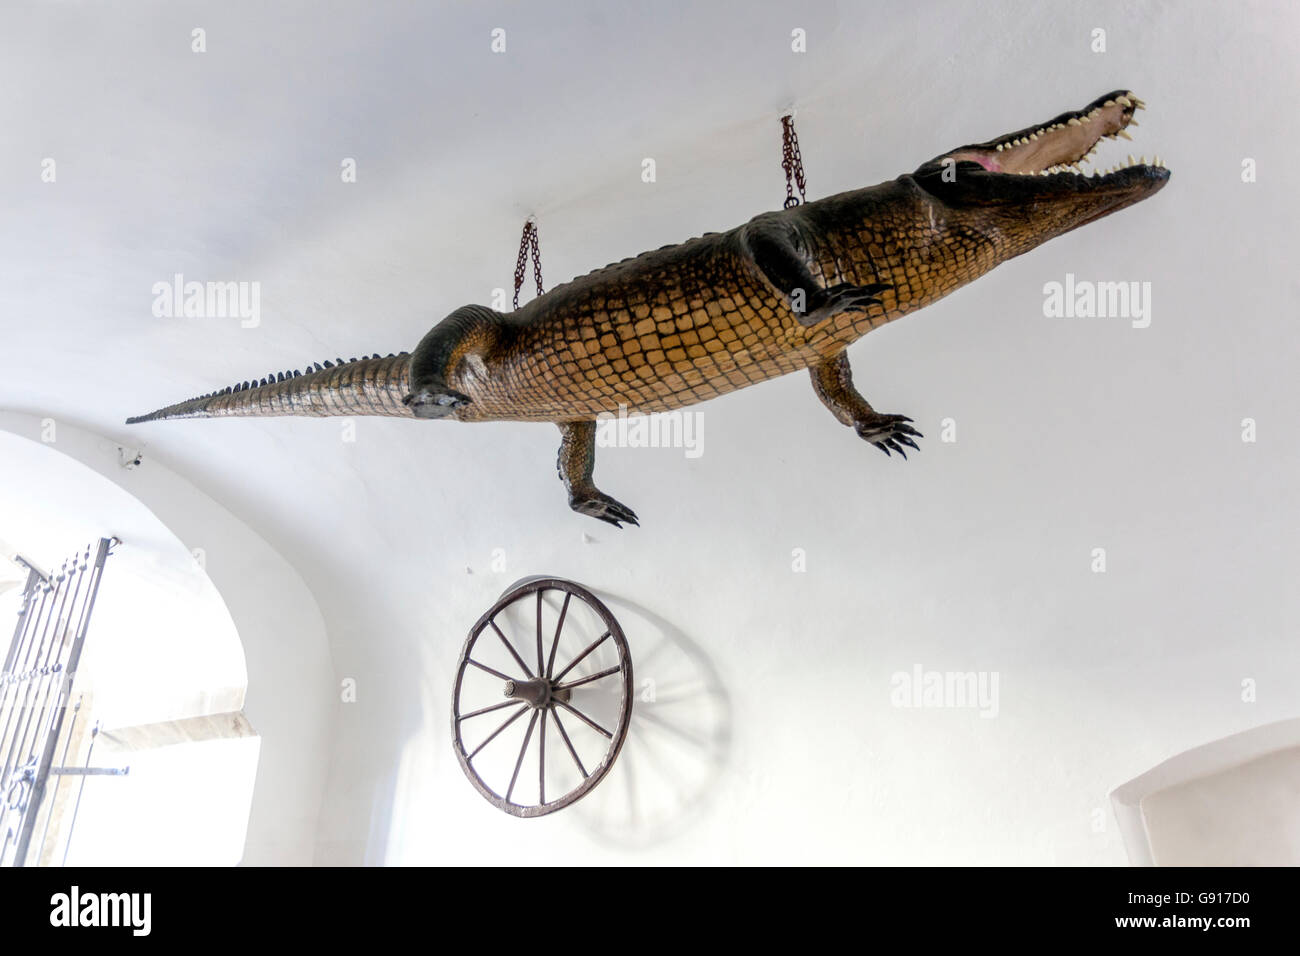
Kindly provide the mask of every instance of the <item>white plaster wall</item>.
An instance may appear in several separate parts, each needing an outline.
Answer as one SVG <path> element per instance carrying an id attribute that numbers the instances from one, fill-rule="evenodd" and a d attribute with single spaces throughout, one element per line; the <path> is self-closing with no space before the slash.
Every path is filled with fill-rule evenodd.
<path id="1" fill-rule="evenodd" d="M 0 81 L 17 90 L 0 183 L 11 226 L 0 238 L 9 280 L 0 289 L 6 336 L 0 403 L 84 420 L 186 473 L 293 562 L 321 604 L 337 676 L 356 679 L 357 703 L 338 705 L 338 733 L 317 836 L 316 862 L 697 862 L 1122 863 L 1125 857 L 1105 796 L 1116 784 L 1197 743 L 1294 714 L 1300 678 L 1291 625 L 1298 610 L 1297 382 L 1295 196 L 1285 171 L 1300 136 L 1276 111 L 1298 93 L 1296 13 L 1285 5 L 1106 2 L 1072 7 L 1011 0 L 983 4 L 715 3 L 670 10 L 658 5 L 376 4 L 51 7 L 16 18 L 0 40 Z M 312 360 L 408 348 L 447 311 L 508 284 L 521 220 L 537 212 L 551 284 L 630 254 L 739 223 L 781 201 L 778 113 L 794 103 L 813 197 L 889 179 L 944 150 L 1048 118 L 1125 85 L 1150 102 L 1133 151 L 1166 158 L 1174 179 L 1155 199 L 1048 245 L 850 349 L 858 384 L 879 409 L 910 414 L 928 438 L 910 461 L 887 460 L 833 421 L 797 375 L 705 405 L 705 455 L 625 449 L 601 452 L 597 481 L 640 513 L 644 527 L 617 532 L 568 513 L 553 471 L 557 434 L 549 427 L 360 420 L 352 443 L 335 420 L 172 422 L 127 431 L 122 418 L 195 393 Z M 628 629 L 639 671 L 654 675 L 665 629 L 685 648 L 669 686 L 697 667 L 715 690 L 635 736 L 621 763 L 588 803 L 543 822 L 505 819 L 463 781 L 446 739 L 451 670 L 466 629 L 510 581 L 536 571 L 570 576 L 658 618 Z M 154 319 L 150 286 L 175 274 L 262 283 L 262 322 Z M 1044 319 L 1042 288 L 1066 276 L 1153 283 L 1153 323 Z M 998 714 L 893 706 L 891 675 L 921 668 L 1000 674 Z M 702 734 L 705 779 L 654 771 L 666 724 Z M 266 637 L 298 618 L 295 603 L 265 596 Z M 640 806 L 683 808 L 634 820 L 623 787 L 633 779 Z M 39 183 L 39 157 L 60 157 L 58 185 Z M 488 52 L 494 26 L 508 29 L 509 53 Z M 808 30 L 808 54 L 788 50 L 793 27 Z M 207 28 L 208 53 L 189 52 L 193 27 Z M 1259 182 L 1240 182 L 1242 158 L 1258 160 Z M 345 157 L 358 159 L 358 183 L 339 182 Z M 1257 419 L 1259 441 L 1241 443 L 1244 417 Z M 657 183 L 640 181 L 644 157 L 658 160 Z M 1105 55 L 1088 45 L 1097 26 L 1109 31 Z M 1107 573 L 1089 569 L 1095 547 L 1107 548 Z M 792 549 L 805 549 L 807 572 L 791 572 Z M 949 417 L 958 441 L 938 440 Z"/>
<path id="2" fill-rule="evenodd" d="M 160 463 L 148 459 L 131 471 L 120 467 L 117 444 L 66 421 L 54 420 L 53 440 L 46 448 L 73 458 L 123 488 L 157 516 L 187 547 L 203 549 L 207 576 L 220 594 L 238 631 L 247 668 L 247 688 L 242 708 L 262 741 L 243 859 L 244 864 L 304 865 L 312 862 L 321 796 L 329 762 L 336 693 L 324 621 L 311 594 L 296 571 L 255 532 L 189 482 Z M 0 411 L 0 429 L 38 443 L 50 433 L 40 418 Z M 180 579 L 194 572 L 190 554 L 169 555 L 159 552 L 159 576 Z M 105 527 L 82 529 L 89 535 L 116 533 L 112 515 L 105 515 Z M 258 753 L 256 744 L 241 749 L 239 760 Z M 150 719 L 170 719 L 176 713 L 145 714 Z M 204 607 L 196 604 L 194 614 L 204 613 Z M 112 578 L 104 588 L 109 599 Z M 230 704 L 223 698 L 216 709 Z"/>

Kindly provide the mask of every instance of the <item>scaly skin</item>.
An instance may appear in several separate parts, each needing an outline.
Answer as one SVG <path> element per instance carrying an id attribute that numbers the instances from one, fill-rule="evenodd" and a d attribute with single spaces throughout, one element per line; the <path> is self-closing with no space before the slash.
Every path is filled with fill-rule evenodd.
<path id="1" fill-rule="evenodd" d="M 828 360 L 875 327 L 931 303 L 992 268 L 999 261 L 997 243 L 970 234 L 944 239 L 941 225 L 926 218 L 920 187 L 897 181 L 761 216 L 730 233 L 711 234 L 615 264 L 556 288 L 510 315 L 483 316 L 482 366 L 467 358 L 449 367 L 445 384 L 471 399 L 449 415 L 460 421 L 508 420 L 561 422 L 593 419 L 602 412 L 661 412 L 679 409 Z M 806 246 L 815 282 L 806 290 L 887 283 L 891 288 L 878 294 L 881 304 L 831 313 L 809 326 L 792 308 L 788 297 L 762 273 L 748 247 L 750 236 L 768 231 L 800 238 Z"/>
<path id="2" fill-rule="evenodd" d="M 558 466 L 574 510 L 616 524 L 637 519 L 630 509 L 598 491 L 593 483 L 595 421 L 601 413 L 674 411 L 796 370 L 809 369 L 816 394 L 840 421 L 886 453 L 917 447 L 908 417 L 877 413 L 855 389 L 844 349 L 871 330 L 933 302 L 1043 241 L 1141 200 L 1162 187 L 1169 174 L 1159 166 L 1136 165 L 1104 177 L 1086 178 L 1069 172 L 1035 176 L 1048 165 L 1078 162 L 1100 137 L 1120 135 L 1141 102 L 1120 90 L 1049 124 L 942 155 L 897 180 L 757 217 L 736 230 L 710 234 L 617 263 L 555 288 L 508 315 L 475 305 L 459 308 L 430 331 L 411 355 L 365 358 L 249 383 L 160 410 L 128 422 L 181 417 L 297 415 L 380 415 L 477 421 L 508 420 L 558 423 L 563 434 Z"/>

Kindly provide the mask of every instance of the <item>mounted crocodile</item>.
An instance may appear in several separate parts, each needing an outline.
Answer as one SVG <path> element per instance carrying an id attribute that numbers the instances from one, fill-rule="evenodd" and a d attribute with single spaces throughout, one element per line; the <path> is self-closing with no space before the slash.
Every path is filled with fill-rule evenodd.
<path id="1" fill-rule="evenodd" d="M 1080 170 L 1103 138 L 1125 137 L 1142 102 L 1131 92 L 1117 91 L 1046 123 L 942 154 L 893 181 L 759 216 L 730 232 L 714 233 L 619 262 L 555 288 L 507 315 L 476 304 L 458 308 L 427 333 L 412 353 L 329 362 L 244 383 L 128 420 L 128 424 L 174 418 L 238 416 L 389 416 L 469 422 L 498 420 L 554 422 L 563 433 L 557 467 L 574 510 L 614 524 L 638 521 L 632 510 L 598 490 L 593 481 L 596 423 L 601 413 L 654 413 L 678 409 L 797 370 L 809 370 L 815 393 L 838 420 L 887 454 L 917 447 L 910 417 L 877 412 L 854 387 L 845 348 L 871 330 L 938 300 L 1004 262 L 1073 229 L 1131 205 L 1159 191 L 1170 175 L 1160 162 L 1133 161 L 1100 175 Z"/>

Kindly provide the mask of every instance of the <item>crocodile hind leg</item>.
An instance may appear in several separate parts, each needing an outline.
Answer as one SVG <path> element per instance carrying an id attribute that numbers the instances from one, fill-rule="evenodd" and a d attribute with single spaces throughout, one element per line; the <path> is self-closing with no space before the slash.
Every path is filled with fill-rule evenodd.
<path id="1" fill-rule="evenodd" d="M 858 435 L 889 455 L 892 450 L 907 458 L 902 445 L 920 450 L 912 439 L 924 437 L 909 424 L 913 420 L 903 415 L 878 413 L 853 387 L 850 365 L 845 351 L 810 368 L 814 390 L 819 398 L 842 424 L 853 427 Z"/>
<path id="2" fill-rule="evenodd" d="M 463 361 L 479 359 L 495 339 L 494 331 L 499 327 L 499 314 L 483 306 L 467 305 L 454 311 L 426 334 L 410 357 L 410 392 L 402 400 L 417 418 L 443 418 L 470 404 L 470 397 L 450 387 L 447 381 Z"/>
<path id="3" fill-rule="evenodd" d="M 597 518 L 621 528 L 623 520 L 638 526 L 637 516 L 631 509 L 599 491 L 591 480 L 594 470 L 596 422 L 584 421 L 558 423 L 562 436 L 556 468 L 568 492 L 570 507 L 577 512 Z"/>
<path id="4" fill-rule="evenodd" d="M 890 284 L 873 283 L 866 285 L 843 283 L 829 286 L 814 274 L 810 264 L 813 260 L 797 227 L 778 215 L 772 217 L 760 216 L 746 226 L 742 234 L 742 242 L 750 258 L 767 279 L 786 299 L 800 324 L 811 327 L 826 319 L 847 311 L 864 311 L 871 305 L 883 305 L 877 294 L 893 288 Z"/>

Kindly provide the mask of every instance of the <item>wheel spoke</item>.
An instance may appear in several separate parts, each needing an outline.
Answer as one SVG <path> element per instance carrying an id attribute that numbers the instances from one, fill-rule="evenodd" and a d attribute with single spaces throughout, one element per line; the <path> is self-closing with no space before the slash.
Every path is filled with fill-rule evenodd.
<path id="1" fill-rule="evenodd" d="M 542 618 L 543 590 L 536 591 L 536 630 L 537 662 L 538 674 L 541 675 L 545 673 L 544 669 L 543 648 L 542 623 Z"/>
<path id="2" fill-rule="evenodd" d="M 571 689 L 600 680 L 611 675 L 621 672 L 622 666 L 621 664 L 601 672 L 573 681 L 558 685 L 556 689 Z"/>
<path id="3" fill-rule="evenodd" d="M 500 703 L 485 707 L 457 717 L 457 721 L 463 721 L 469 718 L 521 703 L 522 702 L 514 699 L 510 699 Z"/>
<path id="4" fill-rule="evenodd" d="M 530 680 L 534 677 L 533 673 L 494 621 L 489 620 L 489 624 L 495 632 L 518 664 L 524 671 Z"/>
<path id="5" fill-rule="evenodd" d="M 521 748 L 506 796 L 506 801 L 510 802 L 531 735 L 537 723 L 539 711 L 534 710 Z"/>
<path id="6" fill-rule="evenodd" d="M 602 643 L 611 637 L 611 631 L 606 631 L 603 635 L 591 644 L 584 650 L 561 671 L 554 679 L 557 682 L 562 679 L 565 675 L 584 659 Z"/>
<path id="7" fill-rule="evenodd" d="M 545 805 L 545 747 L 547 711 L 542 709 L 540 718 L 539 737 L 539 805 Z"/>
<path id="8" fill-rule="evenodd" d="M 562 737 L 583 778 L 586 779 L 589 775 L 578 756 L 560 719 L 558 711 L 552 711 L 554 722 Z"/>
<path id="9" fill-rule="evenodd" d="M 601 726 L 581 712 L 567 703 L 560 701 L 556 701 L 556 703 L 577 717 L 590 727 L 609 739 L 613 739 L 613 734 Z"/>
<path id="10" fill-rule="evenodd" d="M 466 658 L 466 662 L 484 671 L 505 681 L 517 680 L 513 678 L 499 671 L 470 658 Z"/>
<path id="11" fill-rule="evenodd" d="M 553 674 L 555 658 L 562 628 L 564 624 L 567 611 L 572 594 L 566 591 L 562 606 L 546 669 L 546 674 L 549 679 L 552 672 Z"/>
<path id="12" fill-rule="evenodd" d="M 468 755 L 467 760 L 471 760 L 511 724 L 529 708 L 524 702 L 520 701 L 518 710 L 500 726 L 471 753 Z"/>

